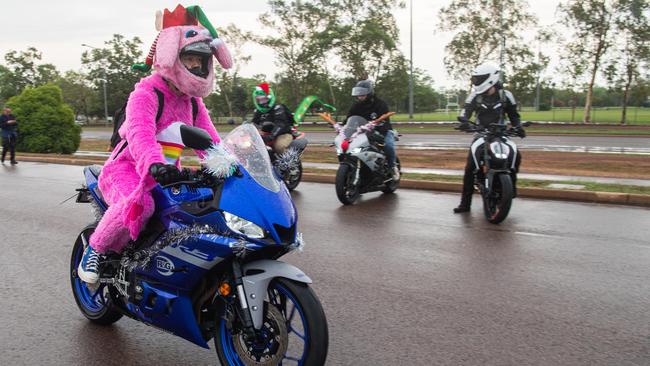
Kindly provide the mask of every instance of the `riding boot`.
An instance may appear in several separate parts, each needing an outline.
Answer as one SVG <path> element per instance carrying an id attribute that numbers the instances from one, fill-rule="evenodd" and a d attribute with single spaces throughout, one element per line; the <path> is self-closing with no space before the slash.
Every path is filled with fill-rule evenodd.
<path id="1" fill-rule="evenodd" d="M 463 181 L 463 188 L 460 205 L 452 210 L 454 213 L 458 213 L 469 212 L 471 207 L 472 195 L 474 191 L 474 183 L 473 162 L 470 154 L 465 169 Z"/>

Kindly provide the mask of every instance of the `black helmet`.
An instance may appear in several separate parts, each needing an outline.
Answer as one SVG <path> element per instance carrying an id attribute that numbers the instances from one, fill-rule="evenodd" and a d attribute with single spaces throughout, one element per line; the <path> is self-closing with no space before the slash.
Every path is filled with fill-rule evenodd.
<path id="1" fill-rule="evenodd" d="M 357 82 L 355 86 L 353 87 L 351 95 L 354 97 L 361 96 L 372 96 L 374 92 L 374 88 L 373 83 L 369 80 L 364 80 Z"/>
<path id="2" fill-rule="evenodd" d="M 196 42 L 186 45 L 180 52 L 179 57 L 182 57 L 184 55 L 196 55 L 201 57 L 201 67 L 194 68 L 192 69 L 188 69 L 189 72 L 197 76 L 204 78 L 208 77 L 210 66 L 210 60 L 212 56 L 212 51 L 209 44 L 206 42 Z"/>

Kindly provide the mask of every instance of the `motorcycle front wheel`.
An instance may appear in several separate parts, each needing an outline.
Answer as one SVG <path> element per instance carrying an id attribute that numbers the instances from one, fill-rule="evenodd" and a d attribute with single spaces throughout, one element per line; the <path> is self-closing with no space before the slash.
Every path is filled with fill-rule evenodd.
<path id="1" fill-rule="evenodd" d="M 70 277 L 73 295 L 78 307 L 84 316 L 93 322 L 102 325 L 109 325 L 119 320 L 123 315 L 112 307 L 111 296 L 106 284 L 95 284 L 91 285 L 86 283 L 79 278 L 77 274 L 77 270 L 89 238 L 95 229 L 94 224 L 86 227 L 79 235 L 73 247 L 70 265 Z"/>
<path id="2" fill-rule="evenodd" d="M 506 174 L 499 174 L 493 182 L 493 186 L 491 192 L 482 193 L 484 213 L 488 221 L 493 224 L 498 224 L 504 220 L 507 216 L 511 207 L 513 195 L 513 185 L 510 175 Z"/>
<path id="3" fill-rule="evenodd" d="M 336 175 L 335 186 L 337 196 L 340 202 L 346 205 L 351 205 L 360 197 L 359 186 L 354 184 L 356 169 L 348 164 L 340 164 L 339 168 Z"/>
<path id="4" fill-rule="evenodd" d="M 290 169 L 290 171 L 286 173 L 286 177 L 284 181 L 289 191 L 293 191 L 297 187 L 301 181 L 303 170 L 302 162 L 298 162 L 297 166 Z"/>
<path id="5" fill-rule="evenodd" d="M 214 342 L 219 361 L 223 365 L 250 366 L 262 366 L 294 364 L 312 366 L 325 365 L 328 347 L 328 330 L 325 315 L 319 300 L 308 285 L 286 279 L 276 278 L 270 284 L 268 290 L 268 302 L 265 302 L 265 315 L 259 339 L 252 341 L 246 340 L 241 331 L 234 331 L 233 327 L 228 325 L 228 318 L 224 307 L 218 320 Z M 230 319 L 230 324 L 236 323 Z"/>

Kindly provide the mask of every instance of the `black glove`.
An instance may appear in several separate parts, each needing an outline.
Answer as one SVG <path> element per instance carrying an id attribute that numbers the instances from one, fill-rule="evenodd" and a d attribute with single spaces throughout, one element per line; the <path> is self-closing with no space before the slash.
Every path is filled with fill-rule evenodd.
<path id="1" fill-rule="evenodd" d="M 463 131 L 469 130 L 471 126 L 469 122 L 465 121 L 466 122 L 461 122 L 455 129 Z"/>
<path id="2" fill-rule="evenodd" d="M 149 172 L 154 179 L 161 185 L 167 185 L 178 181 L 183 180 L 183 173 L 179 171 L 175 165 L 171 164 L 154 163 L 149 167 Z"/>
<path id="3" fill-rule="evenodd" d="M 264 135 L 262 136 L 262 140 L 266 143 L 268 143 L 274 140 L 274 137 L 273 136 L 269 134 L 270 135 Z"/>
<path id="4" fill-rule="evenodd" d="M 525 138 L 526 137 L 526 133 L 524 129 L 520 126 L 516 126 L 518 127 L 514 127 L 513 130 L 514 133 L 521 138 Z"/>

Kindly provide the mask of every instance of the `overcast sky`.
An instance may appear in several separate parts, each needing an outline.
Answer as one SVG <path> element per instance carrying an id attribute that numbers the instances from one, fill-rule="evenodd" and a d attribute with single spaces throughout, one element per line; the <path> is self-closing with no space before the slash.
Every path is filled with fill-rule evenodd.
<path id="1" fill-rule="evenodd" d="M 129 1 L 122 0 L 102 1 L 87 1 L 76 0 L 61 2 L 46 0 L 7 1 L 2 0 L 2 30 L 0 34 L 0 56 L 11 50 L 24 50 L 31 45 L 43 53 L 44 62 L 52 63 L 60 70 L 79 70 L 81 53 L 85 50 L 82 43 L 100 47 L 117 32 L 129 38 L 137 36 L 144 40 L 143 53 L 147 51 L 156 34 L 154 26 L 155 11 L 165 7 L 173 9 L 178 2 L 149 0 Z M 413 32 L 414 66 L 425 70 L 434 80 L 436 86 L 454 86 L 455 82 L 447 77 L 443 62 L 444 47 L 451 38 L 451 34 L 436 33 L 437 14 L 440 8 L 448 4 L 450 0 L 413 0 Z M 259 32 L 260 28 L 257 18 L 268 9 L 265 0 L 213 1 L 181 2 L 185 5 L 199 4 L 203 9 L 214 26 L 218 27 L 233 23 L 245 30 Z M 277 71 L 273 54 L 270 50 L 260 46 L 251 46 L 246 49 L 253 57 L 251 62 L 242 69 L 242 74 L 246 76 L 261 73 L 271 76 Z M 560 0 L 529 0 L 529 11 L 538 17 L 541 25 L 551 24 L 554 20 L 555 9 Z M 401 32 L 400 48 L 408 58 L 409 52 L 409 7 L 394 12 Z"/>

